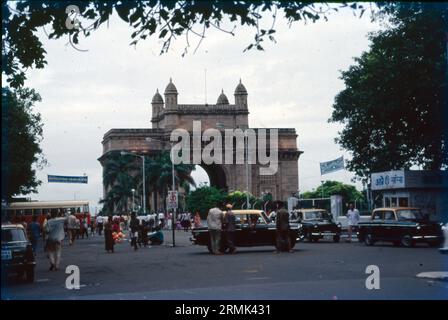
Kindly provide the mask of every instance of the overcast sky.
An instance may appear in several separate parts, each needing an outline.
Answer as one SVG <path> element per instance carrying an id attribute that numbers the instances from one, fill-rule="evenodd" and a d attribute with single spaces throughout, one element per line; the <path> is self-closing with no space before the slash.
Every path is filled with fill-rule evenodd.
<path id="1" fill-rule="evenodd" d="M 178 39 L 167 54 L 160 55 L 161 41 L 155 37 L 130 47 L 132 29 L 115 17 L 86 39 L 81 39 L 78 48 L 89 51 L 79 52 L 67 44 L 68 39 L 47 40 L 44 31 L 40 32 L 47 54 L 48 65 L 43 70 L 29 70 L 26 85 L 35 89 L 42 95 L 42 102 L 35 108 L 41 113 L 44 124 L 43 151 L 50 165 L 38 172 L 38 178 L 43 181 L 38 193 L 31 198 L 39 200 L 60 200 L 83 199 L 90 200 L 93 210 L 102 195 L 102 169 L 97 159 L 102 155 L 102 137 L 111 128 L 150 128 L 151 100 L 157 88 L 163 92 L 171 76 L 179 92 L 179 104 L 200 104 L 205 102 L 205 69 L 207 76 L 207 103 L 215 103 L 222 88 L 232 104 L 234 100 L 233 93 L 240 78 L 248 91 L 249 123 L 251 127 L 296 128 L 298 148 L 304 152 L 299 160 L 299 187 L 301 192 L 316 188 L 321 182 L 319 162 L 331 160 L 343 155 L 350 157 L 333 142 L 341 125 L 326 122 L 331 115 L 335 95 L 344 88 L 339 71 L 345 70 L 353 63 L 353 59 L 368 48 L 367 32 L 378 30 L 378 23 L 372 23 L 367 14 L 360 18 L 354 16 L 350 9 L 331 14 L 328 22 L 322 21 L 312 24 L 294 23 L 290 29 L 285 20 L 277 19 L 276 43 L 265 43 L 265 51 L 242 51 L 253 40 L 254 30 L 238 27 L 235 37 L 211 28 L 195 54 L 193 52 L 198 39 L 190 38 L 191 46 L 186 57 L 180 57 L 186 44 L 184 37 Z M 88 185 L 47 183 L 46 175 L 84 175 L 89 177 Z M 352 173 L 341 171 L 323 176 L 323 178 L 351 183 Z M 193 174 L 198 182 L 208 180 L 201 169 Z"/>

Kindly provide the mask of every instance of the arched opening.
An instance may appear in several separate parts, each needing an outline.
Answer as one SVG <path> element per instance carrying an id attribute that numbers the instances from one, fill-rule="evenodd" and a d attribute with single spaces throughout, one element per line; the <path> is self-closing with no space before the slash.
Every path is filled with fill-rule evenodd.
<path id="1" fill-rule="evenodd" d="M 210 165 L 200 164 L 202 165 L 196 165 L 195 170 L 192 171 L 191 175 L 195 181 L 197 186 L 205 183 L 209 186 L 212 186 L 222 190 L 227 191 L 228 189 L 226 175 L 224 169 L 219 165 L 214 164 Z"/>
<path id="2" fill-rule="evenodd" d="M 212 186 L 225 191 L 228 191 L 227 181 L 225 172 L 222 166 L 214 164 L 210 165 L 201 164 L 200 166 L 204 169 L 206 173 L 207 173 L 210 180 L 210 186 Z"/>
<path id="3" fill-rule="evenodd" d="M 196 165 L 194 170 L 191 172 L 191 176 L 195 182 L 197 188 L 198 187 L 202 185 L 206 185 L 210 186 L 210 179 L 207 172 L 200 166 L 198 165 Z M 196 188 L 192 187 L 190 188 L 193 190 Z"/>

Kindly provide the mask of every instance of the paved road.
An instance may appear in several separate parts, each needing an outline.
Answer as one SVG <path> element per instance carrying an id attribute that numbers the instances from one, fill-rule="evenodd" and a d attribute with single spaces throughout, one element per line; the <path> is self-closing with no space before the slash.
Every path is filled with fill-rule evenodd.
<path id="1" fill-rule="evenodd" d="M 274 254 L 271 247 L 240 248 L 235 255 L 211 256 L 204 247 L 193 246 L 188 241 L 190 234 L 177 230 L 176 247 L 162 246 L 141 249 L 134 252 L 127 242 L 117 245 L 115 254 L 107 254 L 104 250 L 103 238 L 97 236 L 93 239 L 77 241 L 73 247 L 63 246 L 61 271 L 48 271 L 48 263 L 42 251 L 38 253 L 35 284 L 28 284 L 12 279 L 2 290 L 2 299 L 184 299 L 188 300 L 203 299 L 389 299 L 448 299 L 448 282 L 416 278 L 417 273 L 429 271 L 448 271 L 448 256 L 440 254 L 437 249 L 421 245 L 415 248 L 398 248 L 386 243 L 368 247 L 359 243 L 338 243 L 326 242 L 297 244 L 294 253 Z M 63 271 L 67 265 L 79 265 L 81 276 L 81 290 L 69 290 L 65 288 L 66 275 Z M 367 275 L 365 271 L 368 265 L 377 265 L 380 269 L 380 290 L 366 290 L 365 283 Z M 171 233 L 167 232 L 166 238 L 171 241 Z"/>

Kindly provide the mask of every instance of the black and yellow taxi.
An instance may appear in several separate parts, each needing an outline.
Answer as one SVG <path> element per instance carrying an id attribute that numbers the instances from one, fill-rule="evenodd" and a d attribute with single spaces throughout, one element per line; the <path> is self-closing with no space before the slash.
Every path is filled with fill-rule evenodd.
<path id="1" fill-rule="evenodd" d="M 36 263 L 33 251 L 24 228 L 21 224 L 2 224 L 1 229 L 1 267 L 2 279 L 5 280 L 10 273 L 15 273 L 22 278 L 25 274 L 26 282 L 34 282 L 35 267 Z"/>
<path id="2" fill-rule="evenodd" d="M 275 222 L 271 222 L 265 212 L 261 210 L 232 210 L 233 213 L 236 219 L 236 228 L 234 240 L 235 246 L 240 247 L 263 246 L 276 246 L 276 226 Z M 211 252 L 209 233 L 207 227 L 201 227 L 192 229 L 192 236 L 190 239 L 193 244 L 207 246 L 208 250 Z M 299 231 L 299 225 L 296 223 L 290 223 L 290 236 L 291 248 L 294 247 L 298 237 Z M 225 242 L 223 242 L 222 253 L 229 249 L 225 247 Z"/>
<path id="3" fill-rule="evenodd" d="M 314 209 L 302 209 L 294 210 L 293 214 L 296 218 L 298 223 L 301 224 L 302 236 L 303 239 L 307 239 L 311 242 L 316 242 L 323 239 L 331 240 L 335 242 L 339 242 L 341 234 L 341 224 L 334 222 L 332 215 L 324 209 L 312 208 Z"/>
<path id="4" fill-rule="evenodd" d="M 386 207 L 374 209 L 369 221 L 359 223 L 358 237 L 359 241 L 364 243 L 369 246 L 380 241 L 391 242 L 397 246 L 401 245 L 407 247 L 411 247 L 420 242 L 424 242 L 431 246 L 439 246 L 443 240 L 443 235 L 441 227 L 439 223 L 430 221 L 424 216 L 419 208 L 407 207 Z"/>

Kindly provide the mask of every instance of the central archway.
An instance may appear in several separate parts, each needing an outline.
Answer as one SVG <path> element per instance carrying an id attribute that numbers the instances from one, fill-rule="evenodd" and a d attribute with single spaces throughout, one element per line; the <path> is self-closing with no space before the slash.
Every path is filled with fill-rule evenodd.
<path id="1" fill-rule="evenodd" d="M 225 191 L 226 191 L 227 193 L 228 189 L 226 174 L 224 169 L 221 165 L 215 164 L 209 165 L 203 164 L 198 165 L 203 168 L 207 174 L 210 180 L 210 186 L 212 186 Z"/>

